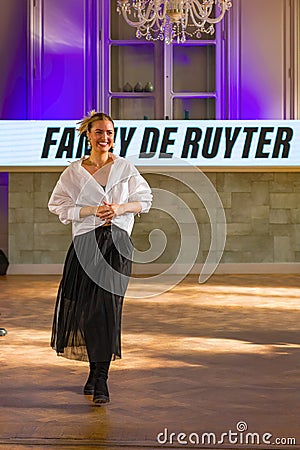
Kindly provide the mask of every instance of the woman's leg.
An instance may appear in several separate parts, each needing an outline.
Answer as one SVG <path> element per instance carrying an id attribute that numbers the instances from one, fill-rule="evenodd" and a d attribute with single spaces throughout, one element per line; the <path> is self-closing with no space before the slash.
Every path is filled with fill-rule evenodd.
<path id="1" fill-rule="evenodd" d="M 99 405 L 107 403 L 110 401 L 109 397 L 109 393 L 107 385 L 108 373 L 110 365 L 110 361 L 104 361 L 102 362 L 96 362 L 95 376 L 94 395 L 93 399 L 94 403 Z"/>
<path id="2" fill-rule="evenodd" d="M 96 364 L 95 362 L 91 362 L 89 363 L 90 369 L 88 378 L 84 387 L 84 394 L 87 395 L 93 395 L 94 393 L 95 380 L 96 370 Z"/>
<path id="3" fill-rule="evenodd" d="M 107 384 L 108 374 L 110 363 L 110 361 L 103 362 L 90 362 L 90 369 L 88 378 L 84 387 L 84 395 L 94 395 L 94 402 L 99 403 L 105 403 L 109 402 L 109 394 Z"/>

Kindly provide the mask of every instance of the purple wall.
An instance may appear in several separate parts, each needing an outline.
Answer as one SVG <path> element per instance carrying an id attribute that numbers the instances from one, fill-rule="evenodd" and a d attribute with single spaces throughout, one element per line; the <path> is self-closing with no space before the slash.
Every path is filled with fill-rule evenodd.
<path id="1" fill-rule="evenodd" d="M 85 59 L 84 55 L 85 47 L 85 0 L 44 0 L 43 23 L 44 38 L 42 52 L 42 94 L 41 119 L 74 119 L 82 117 L 84 110 L 85 84 Z"/>
<path id="2" fill-rule="evenodd" d="M 1 61 L 0 80 L 0 119 L 4 120 L 19 119 L 27 119 L 27 0 L 0 0 L 0 57 Z M 0 248 L 8 255 L 8 173 L 0 173 Z"/>
<path id="3" fill-rule="evenodd" d="M 95 63 L 90 56 L 97 54 L 97 15 L 96 0 L 36 0 L 37 7 L 33 9 L 41 11 L 41 28 L 31 30 L 33 36 L 38 36 L 42 29 L 39 52 L 35 56 L 34 64 L 39 66 L 37 71 L 39 78 L 35 82 L 41 93 L 28 99 L 29 103 L 33 100 L 38 102 L 33 119 L 72 119 L 80 117 L 86 112 L 87 107 L 94 106 L 99 80 L 93 80 L 92 92 L 90 79 L 95 71 Z M 232 97 L 232 90 L 238 91 L 239 115 L 228 112 L 228 117 L 244 119 L 285 119 L 286 103 L 286 73 L 287 69 L 286 52 L 286 25 L 284 19 L 288 6 L 285 0 L 271 0 L 276 7 L 269 8 L 270 3 L 266 0 L 235 0 L 230 15 L 239 15 L 234 25 L 238 30 L 229 43 L 230 51 L 229 66 L 238 67 L 230 72 L 227 80 L 228 86 L 228 103 L 235 101 Z M 27 79 L 27 74 L 31 75 L 27 65 L 27 18 L 27 0 L 0 0 L 0 50 L 1 60 L 0 83 L 0 119 L 17 119 L 30 118 L 27 114 L 27 97 L 31 94 L 29 89 L 31 80 Z M 109 7 L 108 0 L 103 1 L 103 8 Z M 228 106 L 231 111 L 238 108 L 233 104 Z M 234 71 L 239 73 L 235 78 Z"/>
<path id="4" fill-rule="evenodd" d="M 240 119 L 285 119 L 285 105 L 287 85 L 285 83 L 285 72 L 288 68 L 285 61 L 286 42 L 285 37 L 285 11 L 287 7 L 285 0 L 273 0 L 269 2 L 258 0 L 241 0 L 241 25 L 240 58 L 241 62 L 240 91 Z"/>
<path id="5" fill-rule="evenodd" d="M 27 9 L 27 0 L 0 0 L 0 56 L 1 60 L 0 81 L 0 119 L 27 119 L 27 19 L 26 15 Z"/>

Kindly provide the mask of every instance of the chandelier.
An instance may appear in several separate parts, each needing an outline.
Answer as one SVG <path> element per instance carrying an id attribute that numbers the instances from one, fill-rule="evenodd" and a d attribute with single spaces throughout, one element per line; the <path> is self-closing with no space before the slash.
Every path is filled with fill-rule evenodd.
<path id="1" fill-rule="evenodd" d="M 222 20 L 227 10 L 231 9 L 232 3 L 230 0 L 130 0 L 117 0 L 117 12 L 122 15 L 126 22 L 131 26 L 136 28 L 136 38 L 144 37 L 148 40 L 160 40 L 170 44 L 175 40 L 179 43 L 184 43 L 188 37 L 200 39 L 203 33 L 214 34 L 214 25 Z"/>

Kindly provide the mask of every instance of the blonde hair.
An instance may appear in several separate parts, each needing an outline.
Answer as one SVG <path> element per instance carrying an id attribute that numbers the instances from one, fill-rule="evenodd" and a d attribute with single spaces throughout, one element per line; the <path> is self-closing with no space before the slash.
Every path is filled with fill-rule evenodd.
<path id="1" fill-rule="evenodd" d="M 80 122 L 78 122 L 79 125 L 77 129 L 80 135 L 87 132 L 87 131 L 91 132 L 92 125 L 95 121 L 100 120 L 106 120 L 111 122 L 114 128 L 114 123 L 111 117 L 110 116 L 106 114 L 101 112 L 97 112 L 93 110 L 88 113 L 88 115 L 83 118 Z"/>

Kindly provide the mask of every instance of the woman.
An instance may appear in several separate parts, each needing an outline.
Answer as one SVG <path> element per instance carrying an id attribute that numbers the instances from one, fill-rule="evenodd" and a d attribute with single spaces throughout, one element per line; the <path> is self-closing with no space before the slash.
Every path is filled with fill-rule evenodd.
<path id="1" fill-rule="evenodd" d="M 148 212 L 151 206 L 152 196 L 150 187 L 134 166 L 125 159 L 111 154 L 114 143 L 114 122 L 108 115 L 93 111 L 80 122 L 79 133 L 86 133 L 91 149 L 90 155 L 70 164 L 60 177 L 52 193 L 48 206 L 50 211 L 58 215 L 63 224 L 73 223 L 73 239 L 67 254 L 62 278 L 58 292 L 53 323 L 51 345 L 59 355 L 72 359 L 90 361 L 90 371 L 83 393 L 93 395 L 93 400 L 96 405 L 109 403 L 109 395 L 107 382 L 110 360 L 121 357 L 121 317 L 123 300 L 131 271 L 132 246 L 130 236 L 133 227 L 135 214 Z"/>

